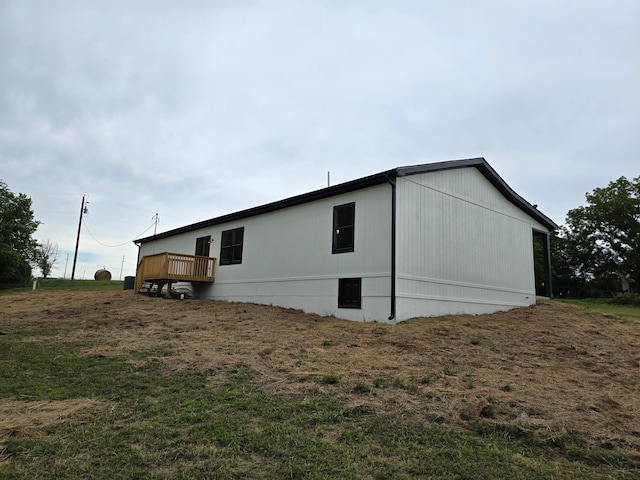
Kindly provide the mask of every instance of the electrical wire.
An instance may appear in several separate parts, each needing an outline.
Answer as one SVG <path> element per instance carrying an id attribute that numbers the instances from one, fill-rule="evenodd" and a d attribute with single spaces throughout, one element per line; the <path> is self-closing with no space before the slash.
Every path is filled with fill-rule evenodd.
<path id="1" fill-rule="evenodd" d="M 155 226 L 155 222 L 142 232 L 134 237 L 134 238 L 125 242 L 121 244 L 115 245 L 109 245 L 101 242 L 97 239 L 95 237 L 91 232 L 88 227 L 85 220 L 82 224 L 84 228 L 94 241 L 103 246 L 113 248 L 120 247 L 131 243 L 137 238 L 139 238 L 153 227 Z"/>
<path id="2" fill-rule="evenodd" d="M 93 218 L 98 218 L 111 221 L 114 222 L 122 223 L 139 227 L 142 226 L 138 223 L 134 223 L 108 217 L 97 215 L 92 213 L 91 216 Z"/>

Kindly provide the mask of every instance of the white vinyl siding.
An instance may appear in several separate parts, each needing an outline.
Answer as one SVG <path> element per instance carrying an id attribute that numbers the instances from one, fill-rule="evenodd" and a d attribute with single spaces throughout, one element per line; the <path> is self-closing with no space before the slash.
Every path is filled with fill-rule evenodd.
<path id="1" fill-rule="evenodd" d="M 221 231 L 244 227 L 242 263 L 230 266 L 216 266 L 215 283 L 211 285 L 194 285 L 194 291 L 198 297 L 267 304 L 301 309 L 305 311 L 360 321 L 386 321 L 390 310 L 391 232 L 391 187 L 387 184 L 360 190 L 190 232 L 147 243 L 141 247 L 141 255 L 166 251 L 175 252 L 192 252 L 198 237 L 212 235 L 211 256 L 219 256 Z M 355 250 L 337 255 L 332 253 L 334 207 L 355 202 Z M 338 309 L 338 290 L 339 278 L 362 278 L 362 309 Z"/>
<path id="2" fill-rule="evenodd" d="M 405 319 L 415 315 L 437 315 L 453 313 L 481 313 L 531 304 L 535 302 L 534 272 L 532 249 L 532 227 L 544 228 L 507 200 L 477 169 L 468 168 L 422 174 L 398 179 L 397 252 L 397 278 L 396 289 L 399 317 Z"/>
<path id="3" fill-rule="evenodd" d="M 196 297 L 281 306 L 350 320 L 388 322 L 391 311 L 391 249 L 392 187 L 388 182 L 248 217 L 209 226 L 144 243 L 140 248 L 140 256 L 163 252 L 192 253 L 199 237 L 211 236 L 210 256 L 219 257 L 222 231 L 243 228 L 242 263 L 215 267 L 215 284 L 192 284 Z M 511 202 L 476 168 L 458 168 L 396 177 L 396 317 L 391 321 L 402 321 L 413 317 L 463 313 L 479 314 L 533 304 L 535 300 L 534 269 L 532 229 L 547 233 L 548 229 Z M 334 207 L 353 203 L 355 215 L 353 250 L 334 254 Z M 361 308 L 338 308 L 339 279 L 361 279 Z"/>

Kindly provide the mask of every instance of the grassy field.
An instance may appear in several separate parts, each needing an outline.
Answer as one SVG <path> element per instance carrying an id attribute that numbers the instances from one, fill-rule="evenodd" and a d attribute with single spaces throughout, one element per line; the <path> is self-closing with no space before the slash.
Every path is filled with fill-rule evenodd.
<path id="1" fill-rule="evenodd" d="M 48 345 L 44 343 L 1 341 L 0 397 L 32 401 L 36 418 L 39 401 L 75 401 L 82 407 L 70 422 L 52 424 L 17 436 L 7 432 L 0 458 L 11 460 L 0 466 L 1 479 L 70 478 L 116 479 L 121 478 L 218 478 L 398 479 L 403 478 L 564 478 L 568 479 L 637 478 L 638 472 L 628 460 L 613 451 L 585 448 L 581 441 L 569 434 L 542 441 L 515 428 L 492 428 L 477 422 L 475 430 L 465 431 L 440 427 L 435 423 L 427 427 L 379 417 L 371 409 L 351 407 L 332 395 L 304 398 L 276 395 L 263 391 L 252 382 L 252 374 L 238 367 L 227 369 L 225 382 L 217 388 L 208 388 L 205 376 L 190 372 L 170 373 L 157 361 L 147 361 L 162 352 L 140 352 L 129 358 L 83 358 L 79 353 L 87 344 Z M 147 360 L 145 368 L 133 368 L 131 362 Z"/>
<path id="2" fill-rule="evenodd" d="M 74 281 L 63 279 L 39 279 L 37 289 L 54 290 L 79 291 L 105 291 L 122 290 L 124 282 L 117 280 L 110 280 L 106 281 L 100 280 L 72 280 Z"/>
<path id="3" fill-rule="evenodd" d="M 122 290 L 124 282 L 117 280 L 104 281 L 88 280 L 77 280 L 46 278 L 48 279 L 38 279 L 37 289 L 50 290 L 79 291 L 105 291 Z M 0 295 L 12 294 L 20 292 L 25 292 L 33 289 L 33 285 L 26 287 L 20 287 L 4 289 L 0 289 Z"/>
<path id="4" fill-rule="evenodd" d="M 555 300 L 559 302 L 576 305 L 588 311 L 601 313 L 601 314 L 617 316 L 617 317 L 629 319 L 640 319 L 640 307 L 610 304 L 607 300 L 597 299 L 563 299 L 561 300 Z"/>
<path id="5" fill-rule="evenodd" d="M 443 416 L 433 415 L 421 421 L 394 411 L 393 401 L 401 413 L 409 403 L 433 401 L 423 389 L 436 383 L 436 375 L 413 384 L 403 380 L 401 372 L 354 381 L 341 374 L 308 375 L 302 380 L 312 385 L 299 394 L 266 385 L 258 370 L 238 360 L 217 363 L 215 367 L 176 362 L 185 346 L 178 342 L 179 334 L 207 335 L 198 325 L 174 323 L 180 318 L 179 301 L 147 299 L 126 312 L 141 311 L 138 317 L 115 314 L 112 319 L 81 321 L 82 312 L 112 307 L 119 301 L 132 303 L 125 297 L 102 297 L 91 294 L 82 310 L 53 303 L 52 296 L 42 296 L 43 318 L 34 320 L 13 305 L 33 300 L 26 293 L 2 299 L 4 315 L 12 316 L 12 322 L 0 322 L 0 479 L 117 479 L 121 478 L 172 479 L 241 479 L 402 479 L 425 478 L 460 479 L 634 479 L 640 476 L 640 464 L 620 451 L 615 439 L 593 446 L 572 430 L 541 436 L 517 425 L 492 422 L 499 398 L 488 396 L 481 413 L 465 420 L 465 428 L 448 425 Z M 448 364 L 440 376 L 443 382 L 463 381 L 472 399 L 473 378 L 464 378 L 462 361 Z M 126 333 L 158 337 L 152 342 L 125 345 Z M 80 292 L 64 292 L 62 304 L 79 305 L 84 289 Z M 249 324 L 253 310 L 236 306 L 236 322 Z M 338 341 L 323 334 L 320 348 L 338 351 Z M 467 351 L 489 341 L 478 335 L 465 342 Z M 377 396 L 390 399 L 386 410 L 369 401 Z M 500 384 L 505 396 L 514 387 L 502 380 Z M 189 301 L 195 313 L 209 307 Z M 316 326 L 311 322 L 298 324 L 310 333 Z M 529 406 L 531 417 L 545 415 Z M 212 311 L 219 324 L 228 320 Z M 272 359 L 274 370 L 286 368 Z M 106 334 L 117 327 L 122 334 Z M 360 345 L 346 345 L 352 350 Z"/>

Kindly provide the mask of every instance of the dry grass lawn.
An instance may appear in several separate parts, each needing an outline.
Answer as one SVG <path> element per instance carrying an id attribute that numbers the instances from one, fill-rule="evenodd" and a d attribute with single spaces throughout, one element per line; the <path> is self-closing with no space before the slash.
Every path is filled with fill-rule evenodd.
<path id="1" fill-rule="evenodd" d="M 394 326 L 351 322 L 267 306 L 193 300 L 165 300 L 122 292 L 87 292 L 37 291 L 0 297 L 0 334 L 10 334 L 17 330 L 60 329 L 55 336 L 46 335 L 46 342 L 90 341 L 95 346 L 83 351 L 86 356 L 115 356 L 136 351 L 158 351 L 158 356 L 171 370 L 189 369 L 206 373 L 212 385 L 221 382 L 229 366 L 248 370 L 264 388 L 278 393 L 308 396 L 323 392 L 347 397 L 352 404 L 371 407 L 381 415 L 398 416 L 409 422 L 438 422 L 463 429 L 473 419 L 512 425 L 548 438 L 573 433 L 593 445 L 617 447 L 636 461 L 640 461 L 640 321 L 587 312 L 579 307 L 547 301 L 532 307 L 484 316 L 465 315 L 417 319 Z M 82 408 L 97 408 L 97 401 L 23 403 L 0 398 L 0 438 L 3 432 L 60 421 Z"/>

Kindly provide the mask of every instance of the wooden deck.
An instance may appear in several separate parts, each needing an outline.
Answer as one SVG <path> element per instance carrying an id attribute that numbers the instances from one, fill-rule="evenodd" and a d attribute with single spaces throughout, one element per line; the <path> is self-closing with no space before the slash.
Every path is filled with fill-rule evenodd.
<path id="1" fill-rule="evenodd" d="M 157 283 L 160 291 L 165 284 L 168 284 L 168 290 L 167 294 L 170 295 L 171 284 L 177 282 L 201 282 L 214 283 L 214 270 L 215 258 L 210 257 L 164 252 L 156 254 L 144 256 L 137 267 L 135 288 L 134 292 L 139 292 L 144 282 Z"/>

